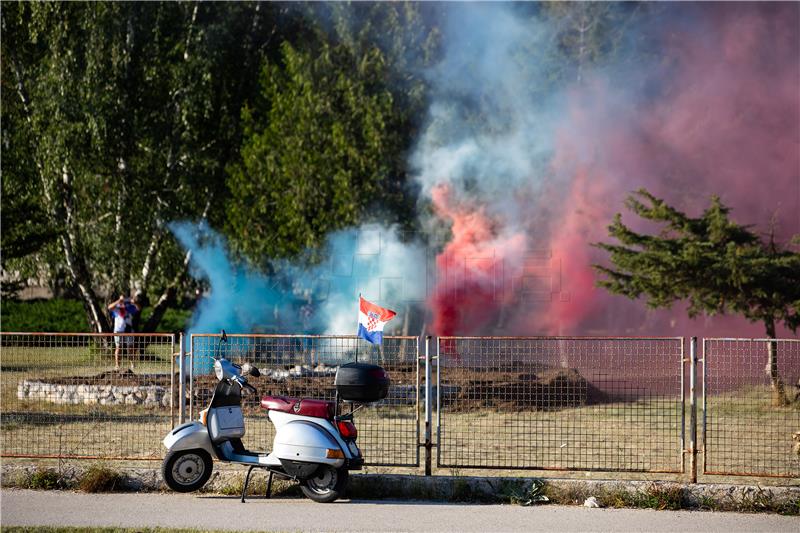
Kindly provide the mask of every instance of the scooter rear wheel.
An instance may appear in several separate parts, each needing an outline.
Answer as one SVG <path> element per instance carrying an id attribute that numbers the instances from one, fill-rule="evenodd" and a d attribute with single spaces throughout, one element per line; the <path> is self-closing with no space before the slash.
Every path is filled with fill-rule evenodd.
<path id="1" fill-rule="evenodd" d="M 325 465 L 321 465 L 312 477 L 301 481 L 301 489 L 305 496 L 314 501 L 320 503 L 330 503 L 343 496 L 349 477 L 348 469 L 344 467 L 338 469 Z"/>
<path id="2" fill-rule="evenodd" d="M 167 454 L 162 465 L 162 477 L 169 488 L 177 492 L 192 492 L 200 489 L 207 482 L 211 475 L 213 467 L 212 457 L 204 450 L 198 449 L 184 450 L 172 451 Z"/>

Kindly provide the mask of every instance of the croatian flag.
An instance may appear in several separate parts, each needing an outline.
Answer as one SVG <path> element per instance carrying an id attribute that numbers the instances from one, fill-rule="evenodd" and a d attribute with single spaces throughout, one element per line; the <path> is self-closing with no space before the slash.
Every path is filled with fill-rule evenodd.
<path id="1" fill-rule="evenodd" d="M 380 307 L 370 302 L 359 296 L 360 302 L 359 308 L 358 331 L 357 335 L 373 344 L 381 344 L 382 342 L 384 324 L 397 315 L 394 311 Z"/>

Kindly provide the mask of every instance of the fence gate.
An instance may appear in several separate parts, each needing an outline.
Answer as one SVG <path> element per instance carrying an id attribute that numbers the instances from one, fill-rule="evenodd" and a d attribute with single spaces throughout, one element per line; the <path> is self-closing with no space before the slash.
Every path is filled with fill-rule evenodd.
<path id="1" fill-rule="evenodd" d="M 683 338 L 501 337 L 439 337 L 436 345 L 437 373 L 437 467 L 680 473 L 684 471 L 684 363 Z"/>
<path id="2" fill-rule="evenodd" d="M 159 460 L 164 456 L 161 441 L 176 420 L 176 380 L 173 354 L 175 346 L 174 336 L 169 334 L 116 334 L 0 333 L 0 369 L 2 397 L 2 412 L 0 416 L 1 452 L 4 457 L 132 459 L 143 460 Z"/>
<path id="3" fill-rule="evenodd" d="M 703 368 L 703 397 L 702 438 L 704 451 L 702 473 L 708 475 L 720 475 L 774 477 L 800 477 L 800 339 L 753 339 L 703 338 L 702 358 Z"/>
<path id="4" fill-rule="evenodd" d="M 270 449 L 275 430 L 259 404 L 260 395 L 282 395 L 333 400 L 335 393 L 333 382 L 337 366 L 354 360 L 379 364 L 389 372 L 392 382 L 387 399 L 359 410 L 356 417 L 359 445 L 364 454 L 367 465 L 415 467 L 419 465 L 419 438 L 420 422 L 419 411 L 420 387 L 418 352 L 418 336 L 384 336 L 382 346 L 372 345 L 354 336 L 291 335 L 227 335 L 227 342 L 221 344 L 219 335 L 193 334 L 186 370 L 190 376 L 189 411 L 191 417 L 206 405 L 217 381 L 213 373 L 213 359 L 218 353 L 235 362 L 247 361 L 257 366 L 263 375 L 252 382 L 259 390 L 259 397 L 246 397 L 243 406 L 246 419 L 246 434 L 242 442 L 250 449 Z"/>

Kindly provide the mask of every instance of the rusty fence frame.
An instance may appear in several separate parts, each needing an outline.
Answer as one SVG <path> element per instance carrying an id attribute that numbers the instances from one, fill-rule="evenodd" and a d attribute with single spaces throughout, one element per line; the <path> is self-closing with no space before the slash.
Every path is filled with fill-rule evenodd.
<path id="1" fill-rule="evenodd" d="M 399 422 L 388 428 L 390 435 L 396 430 L 396 438 L 391 441 L 395 444 L 402 443 L 404 437 L 414 439 L 406 445 L 413 448 L 410 460 L 408 454 L 404 454 L 407 459 L 395 461 L 391 460 L 370 460 L 370 453 L 381 453 L 368 443 L 363 445 L 367 466 L 404 467 L 418 467 L 420 463 L 420 401 L 421 391 L 420 368 L 420 340 L 418 336 L 383 336 L 383 347 L 373 346 L 353 335 L 255 334 L 226 334 L 229 344 L 239 342 L 246 346 L 252 341 L 255 346 L 260 342 L 284 342 L 288 344 L 298 343 L 313 346 L 312 350 L 319 350 L 319 344 L 333 343 L 334 349 L 326 355 L 346 356 L 355 348 L 354 357 L 361 362 L 385 362 L 384 351 L 387 344 L 398 343 L 398 355 L 401 351 L 399 345 L 409 348 L 413 342 L 413 352 L 404 363 L 413 364 L 414 393 L 411 408 L 414 414 L 413 427 L 409 427 L 398 417 Z M 195 386 L 198 377 L 194 370 L 201 366 L 199 358 L 206 358 L 210 355 L 200 348 L 199 339 L 219 339 L 221 334 L 198 333 L 190 335 L 190 350 L 186 353 L 187 393 L 189 419 L 195 418 L 195 404 L 197 393 Z M 375 438 L 377 432 L 369 420 L 363 417 L 356 419 L 359 430 L 359 440 Z M 374 407 L 402 416 L 390 389 L 390 395 Z M 251 433 L 271 435 L 272 428 L 264 411 L 261 426 L 255 428 Z M 296 366 L 298 361 L 285 361 L 277 366 Z M 269 379 L 262 370 L 262 376 L 256 384 L 260 389 L 263 385 L 263 378 Z M 310 396 L 322 398 L 326 395 L 319 389 Z M 269 448 L 271 441 L 257 443 L 262 448 Z M 333 373 L 327 378 L 328 386 L 332 389 Z M 393 370 L 391 360 L 388 365 L 384 364 L 391 375 Z M 377 438 L 381 444 L 389 444 L 385 439 Z M 380 354 L 381 359 L 375 360 L 376 354 Z M 349 362 L 340 358 L 339 362 Z M 333 396 L 323 398 L 332 400 Z M 273 386 L 281 387 L 273 382 Z"/>
<path id="2" fill-rule="evenodd" d="M 715 412 L 710 397 L 718 392 L 713 386 L 722 368 L 717 363 L 722 356 L 710 349 L 711 343 L 763 344 L 771 342 L 789 343 L 792 347 L 792 358 L 800 345 L 800 339 L 701 338 L 702 346 L 699 351 L 697 337 L 562 337 L 539 336 L 525 337 L 448 337 L 386 336 L 385 340 L 398 339 L 414 343 L 416 349 L 404 351 L 409 376 L 413 374 L 413 406 L 406 409 L 409 414 L 413 408 L 413 419 L 414 449 L 411 460 L 405 461 L 384 460 L 367 464 L 378 466 L 423 468 L 425 475 L 431 475 L 434 468 L 563 471 L 582 471 L 685 474 L 688 482 L 697 482 L 698 474 L 707 482 L 718 476 L 781 478 L 800 478 L 800 468 L 777 472 L 762 468 L 729 469 L 712 467 L 710 458 L 716 444 L 712 436 L 714 429 L 708 425 Z M 443 403 L 443 374 L 448 371 L 442 363 L 442 342 L 470 339 L 505 341 L 519 340 L 530 341 L 666 341 L 680 343 L 680 361 L 674 361 L 676 376 L 680 371 L 680 416 L 668 419 L 680 425 L 679 446 L 674 452 L 680 456 L 674 467 L 661 469 L 586 467 L 579 464 L 554 466 L 546 464 L 494 465 L 473 464 L 443 460 L 442 417 L 448 415 Z M 111 345 L 114 336 L 169 339 L 170 364 L 169 423 L 173 426 L 197 415 L 195 392 L 195 360 L 194 337 L 219 338 L 218 334 L 194 334 L 189 338 L 190 350 L 185 350 L 184 335 L 140 333 L 126 334 L 15 332 L 0 332 L 0 346 L 15 342 L 13 336 L 42 340 L 42 348 L 60 349 L 55 339 L 66 338 L 79 339 L 106 338 Z M 88 459 L 113 460 L 161 460 L 159 455 L 68 453 L 26 453 L 8 449 L 5 444 L 0 450 L 0 457 L 17 458 Z M 344 343 L 358 343 L 357 336 L 313 335 L 233 335 L 229 338 L 320 340 L 340 340 Z M 746 379 L 728 374 L 731 385 L 730 395 L 737 395 L 737 387 L 746 385 Z M 750 435 L 754 440 L 745 446 L 769 446 L 772 442 Z M 788 411 L 782 415 L 792 423 L 800 418 L 800 411 Z M 677 382 L 670 381 L 676 388 L 671 394 L 677 407 Z M 3 411 L 0 415 L 4 427 L 10 421 Z M 748 417 L 747 413 L 736 411 L 731 416 Z M 363 360 L 369 360 L 368 352 L 363 352 Z M 636 356 L 632 350 L 625 357 Z M 477 431 L 473 438 L 483 438 Z M 730 371 L 740 368 L 733 364 Z"/>
<path id="3" fill-rule="evenodd" d="M 686 362 L 690 362 L 691 372 L 694 368 L 691 358 L 687 359 L 684 353 L 685 337 L 613 337 L 591 336 L 535 336 L 517 337 L 443 336 L 436 338 L 436 354 L 431 357 L 431 366 L 436 366 L 436 442 L 431 446 L 436 448 L 436 466 L 440 468 L 463 469 L 535 470 L 546 471 L 581 471 L 686 474 L 686 456 L 693 457 L 692 451 L 695 445 L 686 446 L 686 390 L 685 383 L 687 376 Z M 442 343 L 454 343 L 459 341 L 484 341 L 559 342 L 563 341 L 584 342 L 625 341 L 674 343 L 674 372 L 673 376 L 677 385 L 671 393 L 674 399 L 670 401 L 679 412 L 667 418 L 668 422 L 672 417 L 676 426 L 675 433 L 674 466 L 665 468 L 623 468 L 603 466 L 598 467 L 572 466 L 556 466 L 544 464 L 499 464 L 488 462 L 450 462 L 443 458 L 443 450 L 445 446 L 442 441 L 443 386 L 442 381 Z M 485 438 L 478 430 L 469 434 L 470 438 L 480 439 Z M 695 442 L 693 433 L 690 442 Z M 690 467 L 694 469 L 694 461 Z"/>
<path id="4" fill-rule="evenodd" d="M 754 345 L 782 344 L 791 346 L 794 350 L 789 352 L 797 359 L 791 360 L 789 366 L 795 371 L 795 377 L 800 376 L 800 339 L 742 338 L 723 337 L 719 338 L 703 338 L 701 359 L 702 369 L 702 417 L 700 425 L 703 459 L 701 473 L 705 477 L 722 476 L 772 478 L 800 478 L 800 410 L 800 404 L 783 410 L 776 409 L 774 418 L 779 419 L 777 426 L 784 428 L 783 422 L 791 420 L 785 427 L 786 431 L 784 447 L 788 448 L 792 444 L 788 437 L 788 431 L 795 431 L 797 458 L 790 461 L 789 466 L 777 466 L 770 460 L 775 458 L 774 448 L 778 443 L 758 438 L 765 436 L 775 436 L 767 418 L 752 419 L 740 409 L 736 413 L 744 416 L 746 425 L 736 424 L 732 430 L 719 428 L 714 423 L 709 430 L 709 418 L 716 418 L 715 407 L 709 404 L 709 395 L 714 394 L 724 396 L 725 390 L 711 390 L 717 384 L 724 385 L 725 359 L 739 358 L 739 366 L 732 366 L 740 371 L 736 374 L 737 380 L 730 389 L 740 392 L 732 399 L 742 401 L 747 393 L 741 395 L 741 390 L 748 386 L 745 379 L 741 379 L 741 370 L 754 367 L 747 360 L 756 352 L 751 352 Z M 737 470 L 709 466 L 709 457 L 719 453 L 715 448 L 719 440 L 737 449 L 763 450 L 768 449 L 770 453 L 759 453 L 755 463 L 762 469 Z M 763 380 L 762 389 L 768 380 L 766 369 L 755 365 Z M 712 343 L 727 347 L 720 353 L 709 349 Z M 797 396 L 795 403 L 800 402 L 800 378 L 797 384 Z M 762 406 L 767 400 L 764 394 L 756 401 Z M 754 364 L 763 364 L 763 358 Z M 722 437 L 716 437 L 716 433 L 722 433 Z M 716 365 L 715 358 L 721 363 Z M 759 393 L 750 391 L 750 395 Z M 740 431 L 734 431 L 740 428 L 746 428 Z M 752 374 L 749 381 L 754 381 Z M 791 426 L 791 421 L 797 425 Z"/>
<path id="5" fill-rule="evenodd" d="M 114 346 L 116 342 L 115 338 L 122 339 L 131 339 L 131 345 L 136 346 L 138 340 L 142 338 L 142 348 L 146 347 L 146 339 L 163 339 L 169 342 L 169 389 L 164 393 L 169 395 L 169 415 L 153 415 L 163 417 L 169 420 L 169 425 L 174 427 L 176 419 L 175 382 L 175 335 L 166 333 L 94 333 L 0 332 L 0 347 L 14 345 L 9 343 L 9 339 L 21 338 L 40 339 L 87 339 L 87 346 L 89 339 L 108 339 L 109 346 Z M 71 453 L 23 453 L 6 450 L 7 431 L 3 431 L 3 445 L 0 449 L 0 457 L 9 458 L 66 459 L 159 461 L 163 460 L 161 454 L 137 455 L 111 454 Z M 98 423 L 106 418 L 113 424 L 120 415 L 105 415 L 91 412 L 87 415 L 71 415 L 81 421 Z M 7 424 L 7 415 L 4 410 L 0 414 L 3 425 Z M 60 442 L 62 438 L 62 433 L 58 432 L 52 437 Z M 57 418 L 59 413 L 53 413 L 50 417 L 54 422 Z M 41 348 L 48 348 L 48 344 L 53 344 L 45 341 Z M 80 402 L 85 404 L 92 400 L 85 398 Z M 0 368 L 2 368 L 2 353 L 0 353 Z M 54 351 L 65 346 L 54 346 Z M 34 342 L 27 346 L 37 348 Z M 137 416 L 127 417 L 138 421 Z M 161 446 L 159 440 L 155 447 Z M 77 347 L 83 343 L 75 343 Z"/>

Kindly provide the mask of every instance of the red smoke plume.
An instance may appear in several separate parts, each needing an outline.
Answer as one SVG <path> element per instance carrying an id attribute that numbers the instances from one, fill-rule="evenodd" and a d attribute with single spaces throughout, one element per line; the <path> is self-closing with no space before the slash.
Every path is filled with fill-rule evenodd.
<path id="1" fill-rule="evenodd" d="M 435 316 L 433 328 L 438 335 L 450 335 L 463 332 L 479 333 L 487 328 L 491 330 L 498 315 L 510 303 L 505 284 L 506 269 L 517 263 L 525 250 L 526 244 L 523 234 L 503 235 L 505 228 L 501 221 L 492 219 L 486 212 L 485 208 L 467 203 L 455 204 L 450 187 L 440 184 L 430 192 L 437 216 L 451 222 L 452 237 L 436 260 L 437 272 L 437 283 L 432 299 Z"/>
<path id="2" fill-rule="evenodd" d="M 615 212 L 624 212 L 623 199 L 641 186 L 696 216 L 716 193 L 733 209 L 731 217 L 739 223 L 752 224 L 765 233 L 775 221 L 778 238 L 785 240 L 800 229 L 800 5 L 711 4 L 698 8 L 699 19 L 690 27 L 672 27 L 664 32 L 664 67 L 655 74 L 659 89 L 656 96 L 630 90 L 638 85 L 652 91 L 653 81 L 636 72 L 633 79 L 605 79 L 599 76 L 572 91 L 569 111 L 558 133 L 550 186 L 525 208 L 522 223 L 493 219 L 482 206 L 458 201 L 445 186 L 434 189 L 432 197 L 439 216 L 452 221 L 452 240 L 437 259 L 439 277 L 432 302 L 436 334 L 466 334 L 501 329 L 510 334 L 701 334 L 763 334 L 760 327 L 736 318 L 688 321 L 682 309 L 660 312 L 645 312 L 643 303 L 632 303 L 594 288 L 595 275 L 589 265 L 606 260 L 590 243 L 608 239 L 606 228 Z M 535 299 L 526 293 L 526 279 L 543 280 L 546 287 Z M 546 232 L 546 238 L 511 229 L 518 226 Z M 541 212 L 549 213 L 547 224 L 536 223 Z M 527 258 L 538 253 L 539 262 L 528 263 Z"/>

